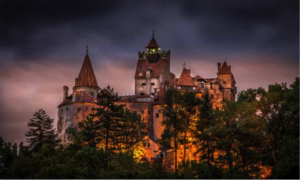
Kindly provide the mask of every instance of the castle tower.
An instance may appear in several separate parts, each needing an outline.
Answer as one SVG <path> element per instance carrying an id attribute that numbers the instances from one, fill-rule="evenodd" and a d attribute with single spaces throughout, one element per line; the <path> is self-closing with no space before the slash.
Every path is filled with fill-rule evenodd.
<path id="1" fill-rule="evenodd" d="M 83 91 L 85 91 L 92 96 L 96 98 L 99 90 L 100 89 L 97 83 L 97 81 L 94 72 L 89 55 L 88 54 L 88 48 L 83 62 L 78 78 L 75 79 L 75 85 L 73 88 L 73 101 L 75 101 L 75 96 L 76 92 Z"/>
<path id="2" fill-rule="evenodd" d="M 68 142 L 67 135 L 66 131 L 68 127 L 73 126 L 87 117 L 91 112 L 92 108 L 96 107 L 94 101 L 97 97 L 100 89 L 97 82 L 88 52 L 87 50 L 80 72 L 78 76 L 75 80 L 75 85 L 73 88 L 73 92 L 70 96 L 68 93 L 68 87 L 66 86 L 63 87 L 63 99 L 62 103 L 58 107 L 58 122 L 57 124 L 58 136 L 61 140 L 64 145 Z"/>
<path id="3" fill-rule="evenodd" d="M 150 41 L 146 47 L 146 51 L 138 52 L 138 60 L 136 68 L 135 79 L 135 96 L 140 97 L 148 98 L 152 98 L 157 95 L 161 88 L 169 88 L 170 70 L 170 51 L 161 51 L 161 50 L 154 36 L 154 30 L 152 37 Z"/>
<path id="4" fill-rule="evenodd" d="M 230 101 L 234 101 L 237 92 L 236 87 L 236 82 L 233 75 L 231 71 L 231 66 L 229 65 L 228 67 L 226 60 L 221 67 L 221 63 L 218 63 L 218 72 L 217 74 L 219 82 L 219 88 L 220 90 L 223 94 L 223 100 Z"/>

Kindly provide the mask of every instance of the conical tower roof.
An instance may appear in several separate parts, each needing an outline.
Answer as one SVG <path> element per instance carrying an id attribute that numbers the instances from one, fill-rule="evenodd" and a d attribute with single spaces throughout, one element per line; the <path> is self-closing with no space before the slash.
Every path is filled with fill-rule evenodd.
<path id="1" fill-rule="evenodd" d="M 94 73 L 90 58 L 88 54 L 86 54 L 85 58 L 83 63 L 77 80 L 75 86 L 85 86 L 94 87 L 98 87 L 97 81 Z"/>
<path id="2" fill-rule="evenodd" d="M 158 48 L 159 47 L 154 37 L 155 36 L 153 36 L 149 43 L 146 47 L 147 48 Z"/>
<path id="3" fill-rule="evenodd" d="M 226 62 L 227 61 L 225 61 L 222 66 L 219 70 L 217 74 L 224 74 L 231 75 L 232 74 Z"/>

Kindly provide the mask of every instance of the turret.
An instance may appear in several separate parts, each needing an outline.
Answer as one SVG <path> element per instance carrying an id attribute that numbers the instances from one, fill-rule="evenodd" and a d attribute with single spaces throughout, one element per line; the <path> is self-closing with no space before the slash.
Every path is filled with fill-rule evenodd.
<path id="1" fill-rule="evenodd" d="M 65 101 L 68 96 L 68 92 L 69 88 L 68 86 L 63 86 L 63 101 Z"/>
<path id="2" fill-rule="evenodd" d="M 86 51 L 86 55 L 79 74 L 78 78 L 75 79 L 75 85 L 73 88 L 73 101 L 75 101 L 76 93 L 76 92 L 81 91 L 85 91 L 89 94 L 95 98 L 96 98 L 99 90 L 100 89 L 97 83 L 97 82 L 93 69 L 90 58 L 88 54 L 88 48 Z"/>
<path id="3" fill-rule="evenodd" d="M 231 66 L 229 65 L 228 67 L 226 60 L 221 67 L 221 63 L 218 63 L 218 71 L 217 75 L 219 80 L 219 85 L 221 92 L 223 92 L 224 101 L 225 100 L 230 101 L 234 101 L 236 93 L 236 91 L 235 80 L 231 71 Z"/>

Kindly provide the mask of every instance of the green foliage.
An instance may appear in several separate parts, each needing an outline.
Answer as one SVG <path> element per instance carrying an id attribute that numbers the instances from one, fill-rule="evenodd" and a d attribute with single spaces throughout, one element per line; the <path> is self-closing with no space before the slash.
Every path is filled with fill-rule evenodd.
<path id="1" fill-rule="evenodd" d="M 77 127 L 72 127 L 67 130 L 71 140 L 75 143 L 80 146 L 88 146 L 96 148 L 104 148 L 105 150 L 115 154 L 119 151 L 124 150 L 128 150 L 133 147 L 133 145 L 143 138 L 145 134 L 146 125 L 143 119 L 135 112 L 131 112 L 123 107 L 125 106 L 116 104 L 119 99 L 118 95 L 109 86 L 106 88 L 101 90 L 100 97 L 96 103 L 97 107 L 93 108 L 93 112 L 85 119 L 79 122 Z"/>
<path id="2" fill-rule="evenodd" d="M 204 95 L 202 100 L 197 99 L 193 93 L 186 93 L 182 94 L 175 90 L 166 91 L 165 105 L 162 110 L 164 117 L 162 124 L 166 126 L 160 144 L 163 151 L 174 152 L 176 158 L 178 146 L 190 143 L 185 136 L 188 132 L 195 137 L 198 149 L 201 155 L 197 161 L 182 160 L 177 167 L 176 161 L 175 173 L 166 172 L 163 165 L 164 158 L 158 158 L 151 162 L 145 161 L 137 162 L 133 157 L 131 148 L 145 133 L 138 128 L 144 129 L 145 125 L 140 116 L 125 109 L 120 105 L 113 105 L 118 96 L 109 88 L 102 91 L 103 97 L 100 103 L 107 109 L 95 109 L 93 114 L 79 124 L 78 129 L 74 127 L 68 130 L 72 143 L 64 147 L 57 145 L 56 133 L 52 126 L 53 120 L 49 118 L 43 110 L 38 111 L 28 125 L 32 128 L 26 133 L 29 145 L 6 142 L 0 137 L 0 178 L 9 178 L 30 179 L 37 178 L 42 179 L 46 178 L 50 179 L 89 178 L 97 179 L 102 178 L 146 178 L 150 179 L 159 178 L 177 178 L 218 179 L 222 178 L 231 179 L 241 179 L 260 178 L 262 171 L 262 166 L 272 167 L 272 175 L 268 178 L 277 178 L 281 179 L 292 178 L 299 179 L 299 77 L 289 88 L 284 84 L 278 84 L 270 85 L 267 92 L 261 88 L 242 91 L 239 95 L 238 102 L 227 102 L 221 110 L 214 111 L 208 94 Z M 214 152 L 220 152 L 219 157 L 214 158 Z M 99 149 L 99 143 L 104 147 Z M 195 123 L 193 117 L 197 117 Z"/>
<path id="3" fill-rule="evenodd" d="M 53 125 L 54 119 L 52 119 L 48 116 L 44 110 L 40 109 L 39 111 L 35 113 L 33 117 L 27 125 L 31 128 L 26 132 L 25 136 L 27 137 L 27 141 L 29 144 L 30 149 L 34 152 L 35 152 L 45 143 L 47 143 L 56 145 L 60 142 L 57 138 L 57 133 L 55 129 L 53 129 Z"/>
<path id="4" fill-rule="evenodd" d="M 214 161 L 213 156 L 213 154 L 215 150 L 214 126 L 216 121 L 215 120 L 215 115 L 210 97 L 208 93 L 205 93 L 199 107 L 199 119 L 196 123 L 196 127 L 195 136 L 197 140 L 197 144 L 199 147 L 196 153 L 201 153 L 200 161 L 206 161 L 209 165 Z"/>

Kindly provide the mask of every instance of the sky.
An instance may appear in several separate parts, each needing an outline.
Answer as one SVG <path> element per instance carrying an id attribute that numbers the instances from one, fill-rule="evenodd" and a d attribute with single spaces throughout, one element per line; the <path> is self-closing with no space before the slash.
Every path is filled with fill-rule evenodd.
<path id="1" fill-rule="evenodd" d="M 155 31 L 155 37 L 159 46 L 164 50 L 171 50 L 171 70 L 178 78 L 182 70 L 182 64 L 186 62 L 186 67 L 191 69 L 191 75 L 199 75 L 206 78 L 216 77 L 217 69 L 217 63 L 225 61 L 232 66 L 232 71 L 236 80 L 238 91 L 260 87 L 267 88 L 269 84 L 285 82 L 290 85 L 299 74 L 299 0 L 286 1 L 282 0 L 264 0 L 242 1 L 238 0 L 182 1 L 155 0 L 147 1 L 142 0 L 110 1 L 91 0 L 87 1 L 71 0 L 62 1 L 38 0 L 1 0 L 0 6 L 0 134 L 6 141 L 15 142 L 26 141 L 24 134 L 28 129 L 27 124 L 35 112 L 42 108 L 55 120 L 54 126 L 56 127 L 57 113 L 57 107 L 62 101 L 63 86 L 67 85 L 71 90 L 79 73 L 85 54 L 87 43 L 89 47 L 89 53 L 98 83 L 100 87 L 112 86 L 121 95 L 134 95 L 134 72 L 138 57 L 138 51 L 144 51 L 152 36 L 153 27 Z"/>

